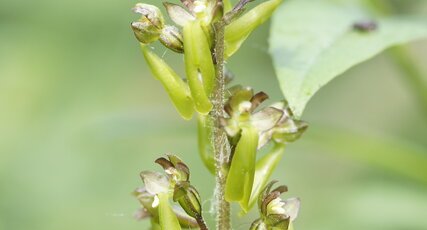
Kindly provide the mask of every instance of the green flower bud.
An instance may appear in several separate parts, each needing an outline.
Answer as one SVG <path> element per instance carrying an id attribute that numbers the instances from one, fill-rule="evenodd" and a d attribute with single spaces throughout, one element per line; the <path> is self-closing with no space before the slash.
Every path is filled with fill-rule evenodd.
<path id="1" fill-rule="evenodd" d="M 183 37 L 178 28 L 174 26 L 172 26 L 166 25 L 162 31 L 161 35 L 160 36 L 160 41 L 163 45 L 172 50 L 179 53 L 184 53 Z"/>
<path id="2" fill-rule="evenodd" d="M 269 18 L 282 1 L 283 0 L 270 0 L 260 4 L 229 24 L 225 29 L 225 47 L 226 45 L 225 54 L 226 59 L 234 54 L 240 47 L 252 31 L 269 19 Z"/>
<path id="3" fill-rule="evenodd" d="M 175 186 L 174 191 L 173 200 L 178 202 L 185 212 L 190 216 L 196 219 L 199 219 L 202 215 L 201 199 L 199 194 L 195 188 L 188 183 L 190 182 L 178 182 Z"/>
<path id="4" fill-rule="evenodd" d="M 225 199 L 230 202 L 233 201 L 238 201 L 243 209 L 247 210 L 250 197 L 254 180 L 255 168 L 256 155 L 258 139 L 258 130 L 251 126 L 242 127 L 242 130 L 240 139 L 236 146 L 227 178 L 226 184 L 225 195 Z"/>
<path id="5" fill-rule="evenodd" d="M 187 120 L 191 119 L 194 111 L 193 106 L 194 106 L 190 91 L 187 84 L 182 80 L 174 70 L 159 57 L 148 49 L 146 46 L 142 45 L 141 48 L 148 65 L 150 67 L 151 71 L 156 78 L 160 81 L 167 92 L 175 107 L 179 113 L 183 118 Z"/>
<path id="6" fill-rule="evenodd" d="M 209 95 L 213 89 L 215 77 L 215 70 L 207 37 L 206 36 L 200 24 L 200 21 L 196 20 L 188 23 L 183 27 L 184 41 L 184 55 L 188 82 L 192 96 L 194 100 L 196 110 L 200 113 L 205 115 L 211 111 L 212 105 L 209 99 Z"/>
<path id="7" fill-rule="evenodd" d="M 138 21 L 139 22 L 133 22 L 131 23 L 131 27 L 134 32 L 134 34 L 138 41 L 144 44 L 148 44 L 158 40 L 160 36 L 160 31 L 156 28 L 146 22 L 142 22 Z"/>

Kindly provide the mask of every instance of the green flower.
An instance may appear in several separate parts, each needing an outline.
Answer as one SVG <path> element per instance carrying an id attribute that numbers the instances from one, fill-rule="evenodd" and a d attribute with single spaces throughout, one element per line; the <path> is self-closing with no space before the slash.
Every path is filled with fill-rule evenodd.
<path id="1" fill-rule="evenodd" d="M 250 125 L 256 128 L 259 132 L 259 138 L 258 149 L 263 147 L 271 140 L 277 143 L 284 143 L 292 142 L 299 138 L 309 125 L 303 121 L 295 119 L 291 111 L 288 106 L 286 101 L 279 102 L 259 110 L 256 110 L 262 102 L 268 99 L 268 95 L 263 92 L 256 93 L 255 95 L 250 87 L 235 86 L 230 89 L 230 96 L 224 108 L 227 116 L 222 119 L 222 124 L 224 128 L 231 140 L 231 144 L 234 144 L 241 131 L 241 127 Z"/>
<path id="2" fill-rule="evenodd" d="M 190 173 L 188 167 L 181 159 L 174 155 L 167 155 L 168 159 L 162 157 L 157 159 L 155 162 L 162 166 L 166 175 L 157 172 L 145 171 L 141 172 L 141 177 L 145 185 L 137 189 L 133 193 L 139 201 L 142 206 L 135 215 L 137 219 L 151 218 L 153 228 L 157 225 L 164 229 L 170 229 L 193 228 L 197 227 L 204 223 L 202 216 L 201 199 L 199 194 L 195 188 L 189 183 Z M 178 202 L 180 206 L 170 205 L 169 198 L 173 198 L 173 201 Z"/>

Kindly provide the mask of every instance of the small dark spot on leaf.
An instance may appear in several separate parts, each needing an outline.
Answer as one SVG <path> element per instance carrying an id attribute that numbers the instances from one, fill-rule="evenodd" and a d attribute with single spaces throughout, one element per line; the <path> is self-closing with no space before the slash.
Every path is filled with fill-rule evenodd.
<path id="1" fill-rule="evenodd" d="M 360 32 L 370 32 L 376 30 L 378 28 L 378 24 L 375 21 L 371 20 L 367 20 L 363 21 L 359 21 L 354 23 L 353 25 L 353 29 Z"/>

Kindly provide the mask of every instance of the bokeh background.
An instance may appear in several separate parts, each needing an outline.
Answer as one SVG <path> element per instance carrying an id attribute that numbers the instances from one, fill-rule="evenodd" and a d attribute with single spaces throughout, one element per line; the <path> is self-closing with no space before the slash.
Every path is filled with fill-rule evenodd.
<path id="1" fill-rule="evenodd" d="M 0 230 L 95 230 L 127 230 L 148 229 L 147 222 L 136 222 L 132 216 L 139 204 L 131 195 L 131 191 L 142 184 L 138 174 L 143 169 L 160 170 L 152 161 L 164 153 L 177 153 L 191 166 L 193 183 L 201 190 L 205 210 L 209 210 L 213 179 L 203 167 L 196 151 L 195 121 L 185 122 L 178 117 L 161 86 L 149 73 L 128 24 L 137 17 L 130 10 L 136 1 L 75 0 L 71 1 L 44 0 L 32 1 L 1 0 L 0 5 Z M 288 185 L 290 189 L 288 196 L 299 196 L 302 200 L 302 209 L 295 228 L 302 230 L 354 230 L 358 229 L 387 230 L 427 230 L 427 177 L 426 173 L 427 161 L 427 113 L 422 108 L 404 74 L 384 54 L 352 69 L 322 89 L 310 102 L 303 118 L 312 125 L 303 138 L 290 146 L 274 177 Z M 253 34 L 240 52 L 229 61 L 229 66 L 237 76 L 235 82 L 268 92 L 273 101 L 282 99 L 267 50 L 268 23 Z M 426 74 L 427 41 L 420 41 L 408 46 L 415 61 Z M 427 15 L 427 2 L 421 0 L 403 1 L 397 1 L 398 11 Z M 182 58 L 158 46 L 157 50 L 183 74 Z M 247 229 L 255 216 L 254 212 L 246 217 L 233 219 L 235 229 Z M 150 1 L 159 5 L 160 1 Z"/>

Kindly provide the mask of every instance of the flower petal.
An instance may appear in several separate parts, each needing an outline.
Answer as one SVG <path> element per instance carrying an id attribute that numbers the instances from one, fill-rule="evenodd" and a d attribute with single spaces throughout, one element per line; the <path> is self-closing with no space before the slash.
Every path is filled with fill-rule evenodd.
<path id="1" fill-rule="evenodd" d="M 178 25 L 183 27 L 186 24 L 190 21 L 196 20 L 194 19 L 196 18 L 192 15 L 182 7 L 176 4 L 165 2 L 163 3 L 168 13 L 168 14 L 172 21 L 173 21 Z"/>
<path id="2" fill-rule="evenodd" d="M 160 173 L 156 172 L 147 171 L 143 171 L 140 175 L 145 185 L 146 190 L 151 194 L 155 195 L 156 194 L 163 193 L 167 193 L 167 192 L 169 188 L 169 182 L 167 177 Z"/>

